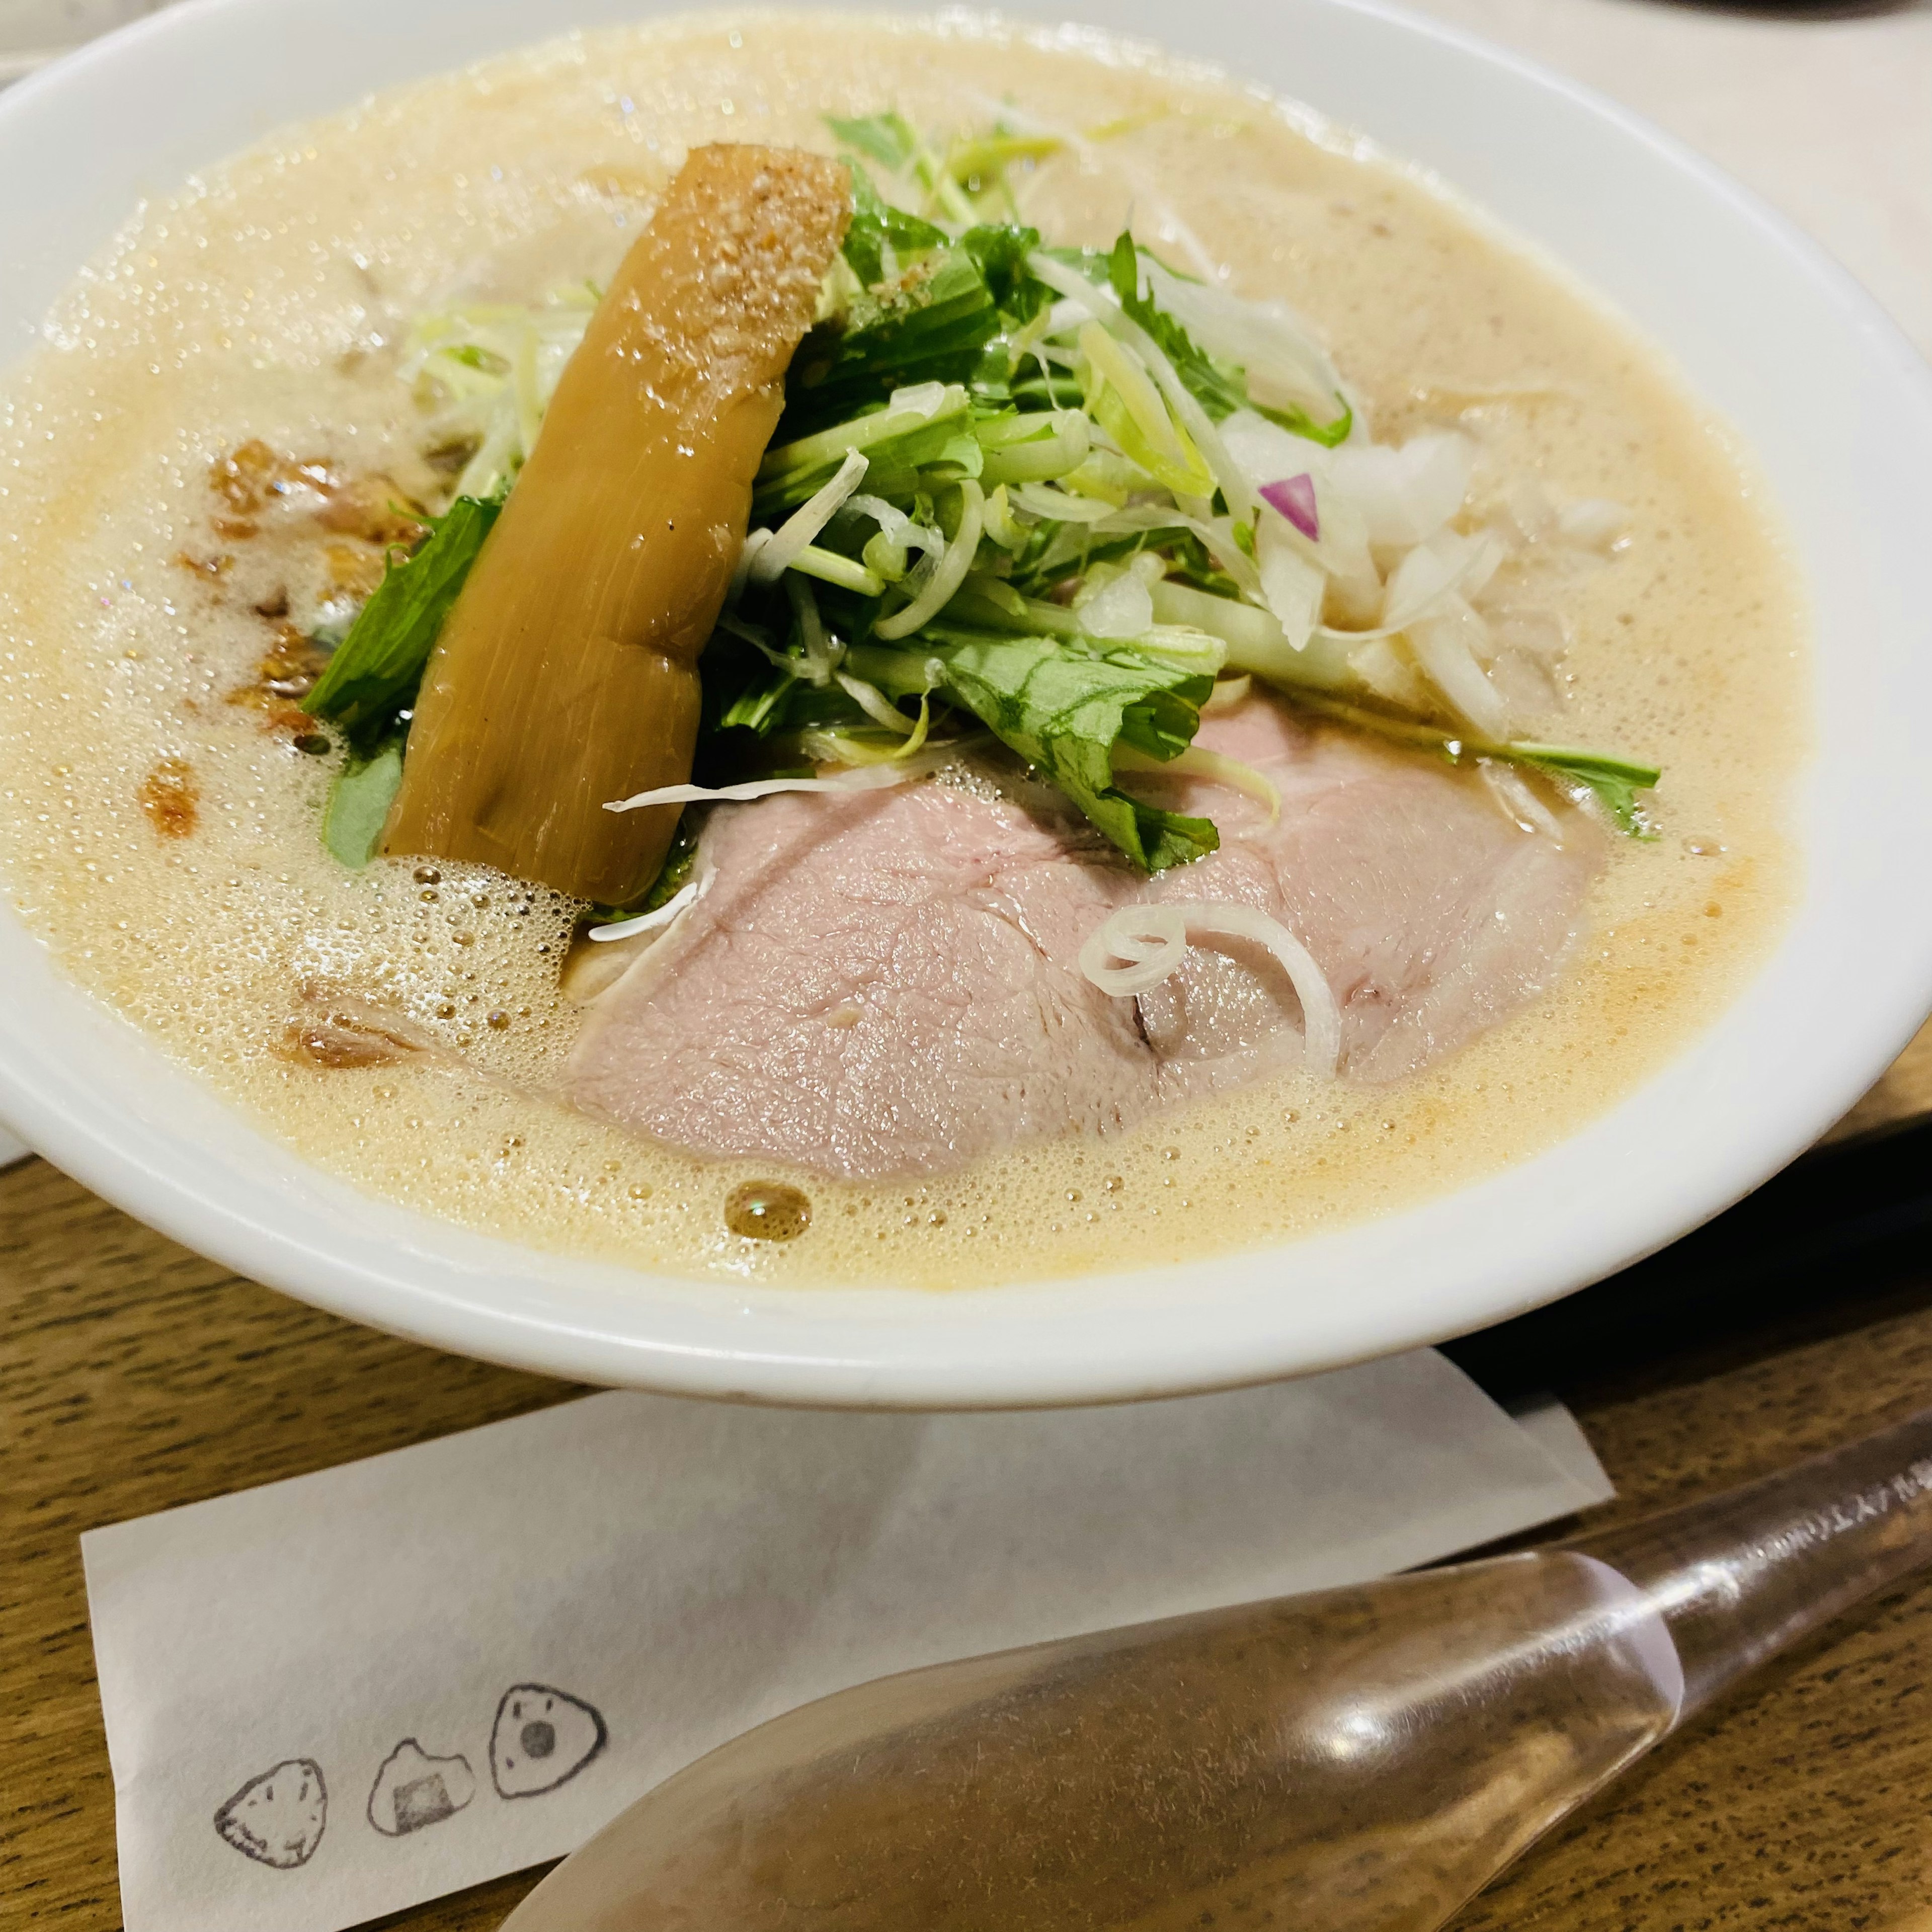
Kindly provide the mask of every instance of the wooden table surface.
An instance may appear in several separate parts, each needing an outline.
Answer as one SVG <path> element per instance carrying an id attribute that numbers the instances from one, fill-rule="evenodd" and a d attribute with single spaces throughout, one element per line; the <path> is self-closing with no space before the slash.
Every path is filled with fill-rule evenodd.
<path id="1" fill-rule="evenodd" d="M 92 1666 L 78 1538 L 87 1528 L 388 1450 L 568 1398 L 574 1387 L 421 1348 L 305 1308 L 174 1246 L 38 1160 L 0 1174 L 0 1932 L 31 1926 L 105 1932 L 118 1926 L 112 1788 Z M 1454 1932 L 1684 1932 L 1718 1927 L 1764 1932 L 1932 1932 L 1932 1576 L 1866 1607 L 1685 1730 L 1463 1912 Z M 1592 1523 L 1638 1514 L 1768 1471 L 1924 1406 L 1932 1385 L 1932 1262 L 1902 1278 L 1825 1283 L 1805 1313 L 1687 1351 L 1664 1334 L 1640 1368 L 1612 1378 L 1555 1376 L 1620 1491 Z M 380 1922 L 411 1932 L 486 1932 L 535 1879 L 526 1873 Z M 1932 1028 L 1846 1123 L 1859 1129 L 1932 1109 Z"/>

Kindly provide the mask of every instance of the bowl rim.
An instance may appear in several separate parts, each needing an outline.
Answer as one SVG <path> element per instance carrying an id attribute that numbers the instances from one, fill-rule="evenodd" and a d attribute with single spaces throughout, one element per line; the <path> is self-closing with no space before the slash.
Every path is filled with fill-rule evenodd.
<path id="1" fill-rule="evenodd" d="M 1900 705 L 1876 707 L 1864 770 L 1855 765 L 1842 695 L 1821 680 L 1820 753 L 1803 785 L 1811 849 L 1850 873 L 1810 883 L 1786 937 L 1724 1013 L 1622 1101 L 1542 1154 L 1399 1213 L 1269 1249 L 1141 1270 L 968 1290 L 792 1289 L 677 1278 L 539 1252 L 362 1195 L 260 1132 L 58 971 L 11 912 L 0 916 L 0 966 L 14 992 L 0 1012 L 0 1117 L 74 1178 L 163 1232 L 248 1276 L 339 1314 L 436 1346 L 578 1379 L 735 1399 L 864 1406 L 1011 1406 L 1142 1399 L 1306 1373 L 1465 1332 L 1558 1297 L 1649 1253 L 1728 1205 L 1808 1146 L 1882 1072 L 1932 1006 L 1932 916 L 1858 860 L 1849 813 L 1823 781 L 1892 807 L 1877 842 L 1902 853 L 1932 837 L 1932 800 L 1912 795 Z M 1883 559 L 1915 516 L 1932 525 L 1932 373 L 1874 300 L 1815 242 L 1686 146 L 1590 88 L 1472 34 L 1376 0 L 1301 0 L 1262 13 L 1241 0 L 1202 0 L 1197 13 L 1231 32 L 1300 20 L 1444 58 L 1466 79 L 1504 77 L 1521 111 L 1580 128 L 1579 140 L 1662 170 L 1700 219 L 1809 302 L 1806 322 L 1844 351 L 1859 405 L 1844 451 L 1819 430 L 1828 464 L 1875 450 L 1895 491 L 1869 505 Z M 256 58 L 287 59 L 351 0 L 181 0 L 34 74 L 0 97 L 0 184 L 9 148 L 140 82 L 152 58 L 212 34 L 253 33 Z M 454 52 L 478 57 L 556 35 L 537 0 L 468 0 L 481 26 Z M 1906 656 L 1932 640 L 1895 597 L 1897 630 L 1877 635 L 1874 662 L 1932 699 L 1932 671 L 1916 673 Z M 1851 968 L 1864 998 L 1831 1004 L 1768 1079 L 1754 1059 L 1790 1034 L 1793 1004 L 1843 985 Z M 676 7 L 584 0 L 610 18 L 669 16 Z M 19 214 L 0 186 L 0 256 Z"/>

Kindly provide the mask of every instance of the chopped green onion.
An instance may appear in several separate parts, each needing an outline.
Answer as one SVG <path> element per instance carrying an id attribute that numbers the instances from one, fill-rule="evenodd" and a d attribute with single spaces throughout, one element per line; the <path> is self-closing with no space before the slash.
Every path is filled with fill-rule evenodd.
<path id="1" fill-rule="evenodd" d="M 883 596 L 887 580 L 871 569 L 836 552 L 814 544 L 803 546 L 790 560 L 788 568 L 868 598 Z"/>

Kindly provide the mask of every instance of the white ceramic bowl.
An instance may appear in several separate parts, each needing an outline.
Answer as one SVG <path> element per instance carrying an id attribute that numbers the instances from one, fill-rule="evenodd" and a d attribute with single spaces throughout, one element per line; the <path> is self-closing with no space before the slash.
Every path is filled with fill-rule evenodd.
<path id="1" fill-rule="evenodd" d="M 1920 586 L 1932 518 L 1932 376 L 1872 302 L 1815 248 L 1708 165 L 1617 108 L 1504 53 L 1364 0 L 1195 0 L 1180 14 L 1153 0 L 1088 0 L 1108 29 L 1157 38 L 1184 21 L 1188 52 L 1305 101 L 1428 167 L 1568 266 L 1676 356 L 1690 381 L 1753 444 L 1798 541 L 1820 608 L 1817 758 L 1802 804 L 1810 883 L 1791 934 L 1722 1021 L 1623 1104 L 1540 1157 L 1409 1212 L 1268 1252 L 1075 1282 L 940 1296 L 899 1292 L 776 1292 L 653 1276 L 528 1252 L 368 1198 L 264 1138 L 57 973 L 38 943 L 0 916 L 0 1114 L 62 1167 L 153 1226 L 250 1276 L 349 1316 L 449 1348 L 596 1382 L 722 1396 L 856 1405 L 982 1406 L 1133 1398 L 1302 1372 L 1466 1331 L 1569 1292 L 1666 1243 L 1728 1204 L 1802 1150 L 1875 1078 L 1932 1005 L 1932 799 L 1921 742 L 1932 707 L 1932 618 Z M 136 202 L 284 121 L 340 109 L 366 92 L 557 32 L 670 10 L 646 0 L 190 0 L 56 65 L 0 99 L 0 358 L 18 353 L 58 291 Z"/>

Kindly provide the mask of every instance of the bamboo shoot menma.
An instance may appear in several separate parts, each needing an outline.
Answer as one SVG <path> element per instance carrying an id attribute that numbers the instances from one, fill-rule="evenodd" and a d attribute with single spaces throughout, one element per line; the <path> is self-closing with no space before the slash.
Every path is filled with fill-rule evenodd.
<path id="1" fill-rule="evenodd" d="M 849 219 L 850 180 L 842 165 L 800 151 L 721 144 L 693 149 L 619 271 L 556 388 L 542 431 L 437 640 L 416 704 L 404 776 L 382 839 L 385 852 L 476 861 L 597 902 L 623 904 L 646 890 L 660 866 L 678 814 L 675 807 L 612 814 L 606 802 L 688 778 L 700 715 L 698 656 L 711 633 L 746 530 L 754 476 L 782 408 L 784 374 L 815 311 L 821 280 Z"/>

